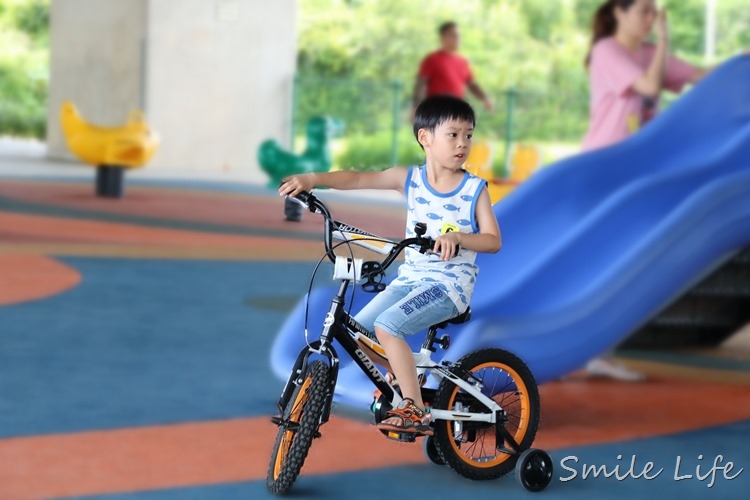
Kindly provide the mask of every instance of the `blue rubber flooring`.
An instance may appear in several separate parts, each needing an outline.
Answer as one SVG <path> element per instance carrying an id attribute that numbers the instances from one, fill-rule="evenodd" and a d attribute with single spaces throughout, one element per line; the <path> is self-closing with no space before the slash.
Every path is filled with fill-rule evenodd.
<path id="1" fill-rule="evenodd" d="M 310 262 L 292 263 L 142 260 L 101 258 L 61 258 L 63 262 L 79 270 L 84 278 L 78 287 L 51 298 L 0 308 L 0 368 L 0 437 L 31 435 L 264 415 L 273 411 L 282 383 L 269 376 L 268 351 L 287 310 L 305 292 L 311 272 Z"/>

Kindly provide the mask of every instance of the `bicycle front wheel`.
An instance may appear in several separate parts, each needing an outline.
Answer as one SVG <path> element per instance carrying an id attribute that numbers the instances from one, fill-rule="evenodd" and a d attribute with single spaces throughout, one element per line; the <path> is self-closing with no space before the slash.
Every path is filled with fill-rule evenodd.
<path id="1" fill-rule="evenodd" d="M 518 357 L 501 349 L 484 349 L 468 354 L 459 360 L 453 372 L 458 375 L 462 373 L 470 375 L 470 379 L 480 387 L 482 393 L 497 402 L 505 411 L 508 419 L 504 427 L 520 446 L 519 453 L 531 446 L 537 430 L 540 413 L 538 388 L 530 370 Z M 479 422 L 441 421 L 434 422 L 435 433 L 433 437 L 438 452 L 444 463 L 461 475 L 470 479 L 495 479 L 512 470 L 518 456 L 498 449 L 504 447 L 504 443 L 497 442 L 495 424 Z M 476 413 L 491 412 L 488 408 L 470 394 L 447 379 L 443 379 L 436 392 L 434 404 L 435 408 Z"/>
<path id="2" fill-rule="evenodd" d="M 302 377 L 302 381 L 296 388 L 281 417 L 278 434 L 272 451 L 267 478 L 267 488 L 271 493 L 282 494 L 289 490 L 298 476 L 304 463 L 313 440 L 317 435 L 321 416 L 328 396 L 329 367 L 321 361 L 313 361 L 307 368 Z"/>

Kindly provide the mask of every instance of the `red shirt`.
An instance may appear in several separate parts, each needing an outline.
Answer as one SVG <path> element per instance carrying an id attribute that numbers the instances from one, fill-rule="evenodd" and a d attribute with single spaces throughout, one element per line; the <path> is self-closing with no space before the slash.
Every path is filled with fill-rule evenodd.
<path id="1" fill-rule="evenodd" d="M 464 58 L 457 54 L 447 52 L 442 50 L 438 50 L 428 55 L 423 59 L 419 71 L 419 76 L 424 77 L 427 81 L 427 87 L 426 96 L 430 97 L 435 95 L 446 94 L 452 95 L 456 97 L 463 98 L 466 84 L 473 80 L 473 76 L 470 69 L 468 61 Z"/>

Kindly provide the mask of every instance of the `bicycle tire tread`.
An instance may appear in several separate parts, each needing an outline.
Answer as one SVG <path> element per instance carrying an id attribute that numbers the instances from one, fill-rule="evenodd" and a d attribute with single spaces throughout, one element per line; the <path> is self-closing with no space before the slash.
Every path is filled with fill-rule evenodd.
<path id="1" fill-rule="evenodd" d="M 309 395 L 307 400 L 302 406 L 300 423 L 291 443 L 288 453 L 278 477 L 273 479 L 276 460 L 283 436 L 287 429 L 281 425 L 271 455 L 267 477 L 267 489 L 274 494 L 282 494 L 287 492 L 292 486 L 299 475 L 319 427 L 321 415 L 328 396 L 328 377 L 329 367 L 321 361 L 316 360 L 309 365 L 306 375 L 312 378 L 308 391 Z M 297 394 L 296 390 L 287 406 L 293 406 Z"/>

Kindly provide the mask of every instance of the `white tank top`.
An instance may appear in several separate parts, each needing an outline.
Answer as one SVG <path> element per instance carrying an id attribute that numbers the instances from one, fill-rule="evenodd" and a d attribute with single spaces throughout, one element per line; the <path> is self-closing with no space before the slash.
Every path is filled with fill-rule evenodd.
<path id="1" fill-rule="evenodd" d="M 428 226 L 425 235 L 435 239 L 445 232 L 454 231 L 475 234 L 479 232 L 475 214 L 476 203 L 482 188 L 486 186 L 486 181 L 467 172 L 458 187 L 449 193 L 439 193 L 430 186 L 426 174 L 426 166 L 411 168 L 407 174 L 405 189 L 408 213 L 406 227 L 406 237 L 415 237 L 414 228 L 415 222 L 424 222 Z M 433 283 L 441 288 L 452 300 L 460 313 L 466 310 L 470 302 L 479 268 L 475 264 L 476 252 L 461 247 L 457 256 L 447 261 L 441 261 L 438 256 L 422 254 L 415 249 L 407 248 L 405 252 L 405 262 L 400 267 L 394 284 L 402 284 Z"/>

